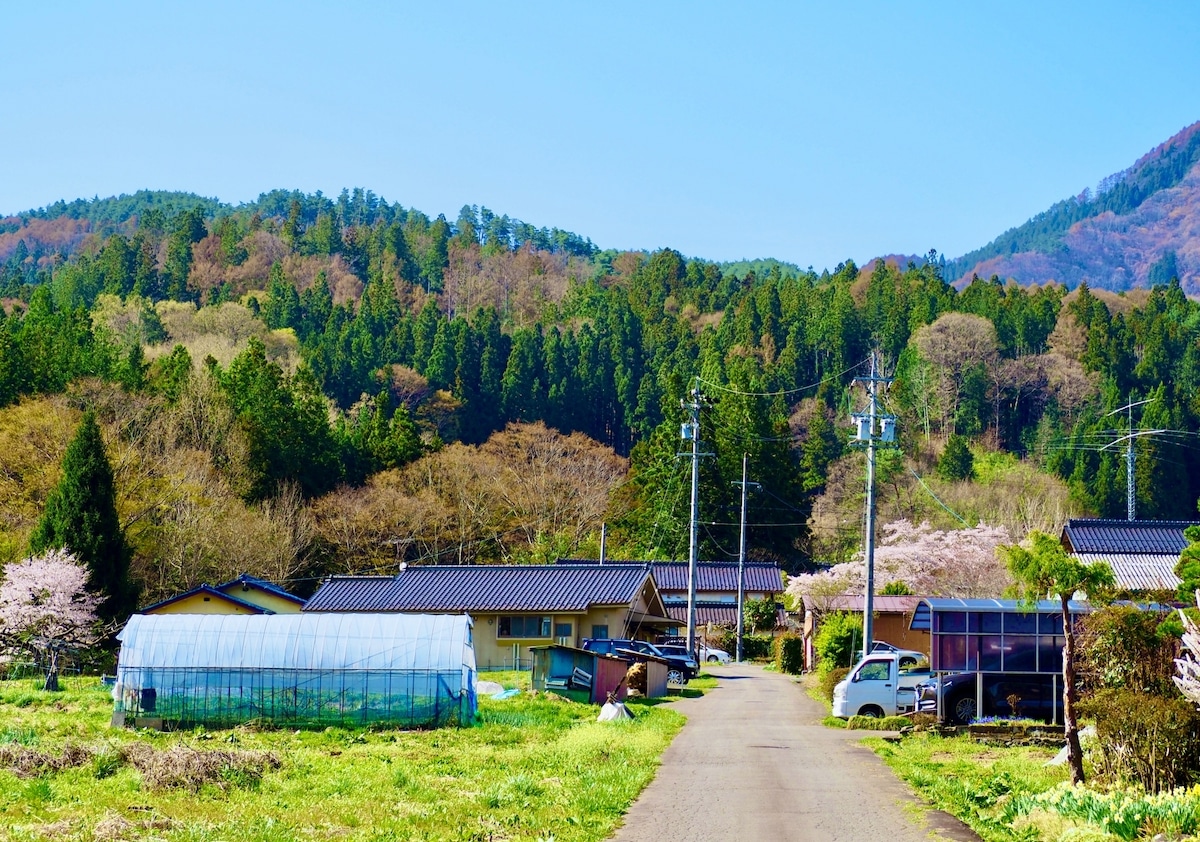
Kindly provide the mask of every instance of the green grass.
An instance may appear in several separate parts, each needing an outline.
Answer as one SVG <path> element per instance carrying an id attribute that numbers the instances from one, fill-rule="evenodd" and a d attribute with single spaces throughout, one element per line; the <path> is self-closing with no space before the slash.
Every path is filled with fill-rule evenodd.
<path id="1" fill-rule="evenodd" d="M 0 840 L 153 838 L 194 842 L 209 840 L 471 840 L 508 839 L 603 840 L 611 834 L 627 807 L 654 775 L 661 753 L 683 724 L 683 717 L 667 707 L 630 703 L 636 720 L 596 724 L 597 707 L 563 701 L 551 696 L 523 696 L 501 702 L 482 698 L 476 726 L 426 731 L 325 729 L 317 731 L 228 730 L 161 733 L 108 728 L 112 699 L 95 678 L 69 681 L 63 693 L 43 694 L 29 682 L 0 682 L 0 760 L 0 834 Z M 34 777 L 18 777 L 15 757 L 49 762 Z M 207 773 L 166 763 L 208 759 Z M 519 675 L 484 674 L 508 687 L 520 681 Z M 136 763 L 162 760 L 152 773 Z M 278 766 L 255 764 L 252 759 L 272 758 Z"/>
<path id="2" fill-rule="evenodd" d="M 915 734 L 895 743 L 876 738 L 864 740 L 896 773 L 934 807 L 954 815 L 969 825 L 987 842 L 1033 842 L 1039 838 L 1031 827 L 1013 827 L 1004 806 L 1015 797 L 1040 793 L 1051 789 L 1066 779 L 1067 773 L 1063 766 L 1048 767 L 1044 764 L 1057 752 L 1046 748 L 1024 747 L 997 748 L 978 744 L 967 736 L 945 738 L 928 734 Z"/>

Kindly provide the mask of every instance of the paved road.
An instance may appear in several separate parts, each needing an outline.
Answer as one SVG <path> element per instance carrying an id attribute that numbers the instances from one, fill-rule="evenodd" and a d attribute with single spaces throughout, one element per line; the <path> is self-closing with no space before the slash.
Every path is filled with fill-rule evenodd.
<path id="1" fill-rule="evenodd" d="M 973 832 L 946 814 L 923 808 L 911 793 L 871 751 L 855 743 L 863 734 L 822 727 L 823 710 L 791 678 L 750 665 L 732 665 L 715 670 L 720 687 L 701 698 L 680 700 L 672 704 L 689 720 L 664 755 L 659 773 L 630 809 L 612 842 L 702 842 L 726 840 L 753 842 L 928 842 L 932 840 L 979 840 Z"/>

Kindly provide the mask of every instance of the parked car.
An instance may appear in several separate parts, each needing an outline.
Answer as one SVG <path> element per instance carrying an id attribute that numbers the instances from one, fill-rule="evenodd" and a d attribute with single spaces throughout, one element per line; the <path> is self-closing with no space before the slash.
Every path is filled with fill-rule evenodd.
<path id="1" fill-rule="evenodd" d="M 649 656 L 661 659 L 667 662 L 667 682 L 684 685 L 698 674 L 698 664 L 691 656 L 666 653 L 650 642 L 628 639 L 595 638 L 584 640 L 582 648 L 590 651 L 638 660 L 638 656 Z"/>
<path id="2" fill-rule="evenodd" d="M 942 675 L 943 717 L 949 722 L 965 725 L 982 716 L 1017 716 L 1051 722 L 1061 720 L 1061 680 L 1056 673 L 982 673 L 982 712 L 978 704 L 978 672 Z M 934 678 L 916 687 L 918 712 L 937 713 L 938 681 Z M 1015 712 L 1009 700 L 1014 695 L 1016 703 Z"/>
<path id="3" fill-rule="evenodd" d="M 877 640 L 872 643 L 871 654 L 892 654 L 900 656 L 899 665 L 901 669 L 909 668 L 916 665 L 920 660 L 928 660 L 928 654 L 913 650 L 902 649 L 884 641 Z M 862 657 L 861 649 L 853 655 L 853 663 L 857 663 Z"/>
<path id="4" fill-rule="evenodd" d="M 855 715 L 873 717 L 891 716 L 911 712 L 917 703 L 917 687 L 929 680 L 930 674 L 927 670 L 919 672 L 900 668 L 900 661 L 904 656 L 899 653 L 880 652 L 871 654 L 851 669 L 847 676 L 835 686 L 832 703 L 833 716 L 848 718 Z"/>
<path id="5" fill-rule="evenodd" d="M 729 663 L 732 659 L 730 655 L 723 650 L 709 647 L 699 643 L 696 650 L 700 660 L 709 663 Z M 689 652 L 685 643 L 671 643 L 665 642 L 657 644 L 660 650 L 667 653 L 687 656 Z"/>

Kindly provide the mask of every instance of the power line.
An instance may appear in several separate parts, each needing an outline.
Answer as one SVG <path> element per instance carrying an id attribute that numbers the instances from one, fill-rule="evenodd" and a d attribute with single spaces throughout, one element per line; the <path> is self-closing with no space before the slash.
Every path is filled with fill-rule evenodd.
<path id="1" fill-rule="evenodd" d="M 862 368 L 870 360 L 862 360 L 851 367 L 839 373 L 831 375 L 813 384 L 785 390 L 779 390 L 771 392 L 746 392 L 698 378 L 698 382 L 717 390 L 745 397 L 769 397 L 784 396 L 818 388 L 826 383 L 838 380 L 845 376 Z"/>

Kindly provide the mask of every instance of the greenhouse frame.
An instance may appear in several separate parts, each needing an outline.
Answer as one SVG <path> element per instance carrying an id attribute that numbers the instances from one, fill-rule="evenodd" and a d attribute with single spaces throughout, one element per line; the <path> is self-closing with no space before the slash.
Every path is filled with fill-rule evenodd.
<path id="1" fill-rule="evenodd" d="M 355 726 L 429 727 L 472 724 L 476 713 L 474 653 L 471 640 L 471 619 L 466 615 L 370 613 L 266 615 L 134 615 L 118 636 L 121 644 L 114 690 L 114 722 L 163 727 L 228 727 L 256 720 L 292 727 Z"/>

